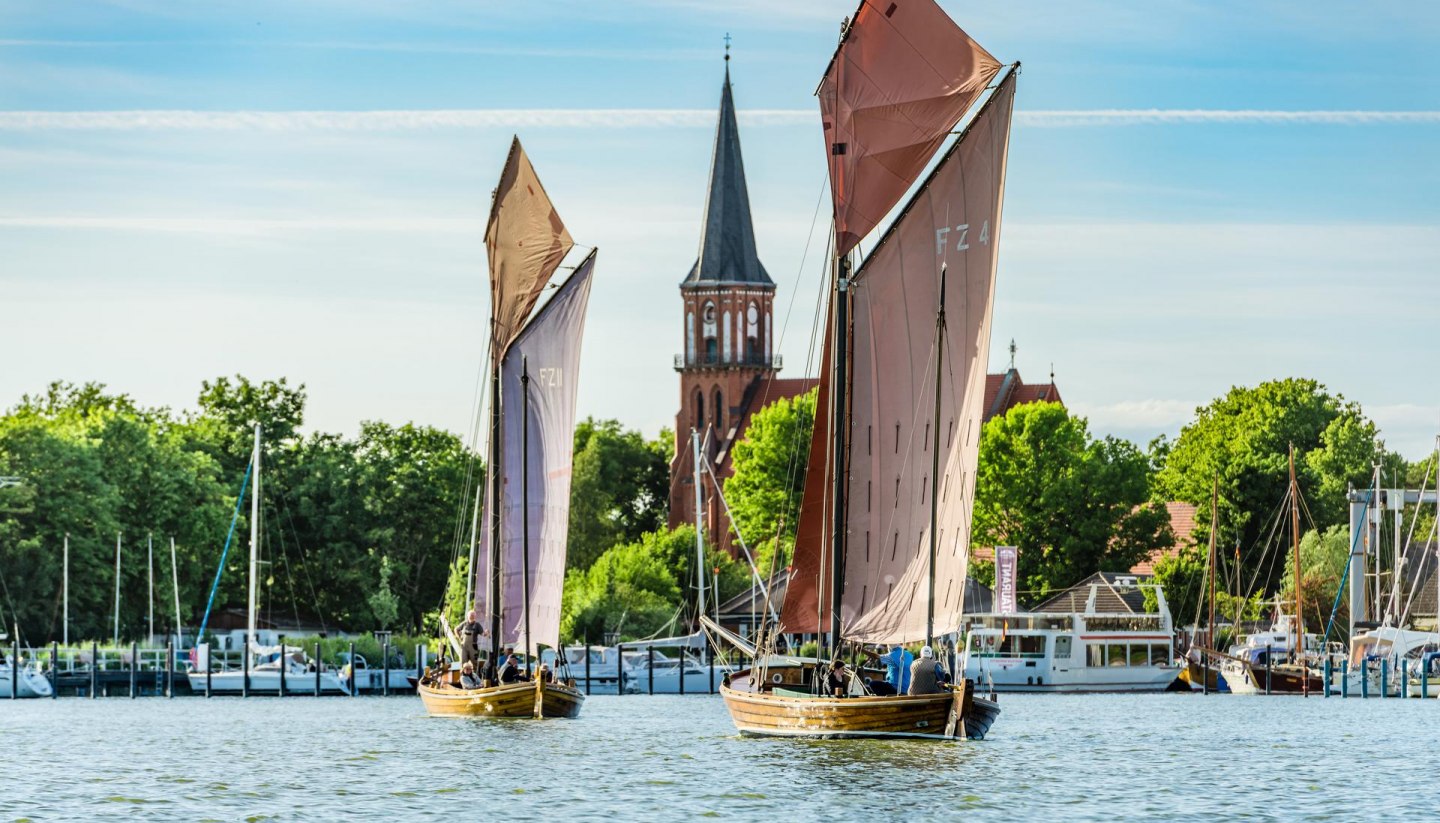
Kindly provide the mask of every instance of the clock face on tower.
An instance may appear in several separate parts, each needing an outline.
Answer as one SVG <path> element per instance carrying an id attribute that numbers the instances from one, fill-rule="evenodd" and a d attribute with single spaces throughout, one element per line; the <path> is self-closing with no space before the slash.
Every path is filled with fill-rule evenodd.
<path id="1" fill-rule="evenodd" d="M 715 323 L 716 311 L 714 303 L 707 303 L 704 308 L 703 313 L 704 322 L 709 323 Z"/>

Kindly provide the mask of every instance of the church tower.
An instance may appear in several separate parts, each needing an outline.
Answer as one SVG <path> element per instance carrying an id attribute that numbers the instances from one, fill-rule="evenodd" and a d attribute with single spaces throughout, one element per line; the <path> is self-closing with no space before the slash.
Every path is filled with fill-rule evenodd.
<path id="1" fill-rule="evenodd" d="M 743 432 L 759 387 L 776 373 L 780 364 L 773 354 L 773 303 L 776 287 L 758 258 L 728 67 L 728 53 L 698 258 L 681 285 L 683 353 L 674 358 L 680 381 L 680 404 L 675 426 L 676 453 L 671 463 L 670 525 L 695 521 L 691 432 L 697 430 L 720 477 L 729 476 L 728 450 Z M 710 505 L 714 487 L 705 483 L 706 529 L 713 545 L 729 548 L 728 526 L 718 505 Z"/>

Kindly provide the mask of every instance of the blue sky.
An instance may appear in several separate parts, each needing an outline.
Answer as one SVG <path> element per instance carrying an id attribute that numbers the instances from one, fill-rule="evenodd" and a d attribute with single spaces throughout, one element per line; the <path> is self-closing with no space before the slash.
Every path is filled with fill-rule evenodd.
<path id="1" fill-rule="evenodd" d="M 821 273 L 816 208 L 826 173 L 812 93 L 852 0 L 633 0 L 623 3 L 364 2 L 0 2 L 0 273 L 6 357 L 0 376 L 0 405 L 55 378 L 103 381 L 148 403 L 190 406 L 201 379 L 236 372 L 308 383 L 312 427 L 351 433 L 367 417 L 467 430 L 487 311 L 482 233 L 489 197 L 512 132 L 518 132 L 578 243 L 600 246 L 581 384 L 581 413 L 616 418 L 651 433 L 672 422 L 679 388 L 669 361 L 681 345 L 677 286 L 695 257 L 727 31 L 734 36 L 732 71 L 760 252 L 791 315 L 781 345 L 789 375 L 804 373 Z M 1012 337 L 1023 376 L 1042 380 L 1053 365 L 1064 399 L 1099 431 L 1141 441 L 1178 430 L 1198 405 L 1234 386 L 1282 376 L 1313 376 L 1366 408 L 1392 447 L 1416 458 L 1440 429 L 1440 306 L 1435 281 L 1440 253 L 1440 10 L 1430 3 L 1020 2 L 945 2 L 947 9 L 1002 61 L 1023 60 L 999 270 L 992 367 L 1003 368 Z"/>

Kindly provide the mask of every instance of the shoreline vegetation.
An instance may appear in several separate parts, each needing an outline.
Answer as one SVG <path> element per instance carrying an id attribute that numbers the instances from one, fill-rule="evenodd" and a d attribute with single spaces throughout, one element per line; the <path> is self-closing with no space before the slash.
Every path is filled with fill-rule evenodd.
<path id="1" fill-rule="evenodd" d="M 365 422 L 353 436 L 303 430 L 306 388 L 283 379 L 254 382 L 242 376 L 204 381 L 192 410 L 147 407 L 100 384 L 53 383 L 40 394 L 24 396 L 0 417 L 0 476 L 20 477 L 22 484 L 0 490 L 0 613 L 7 631 L 18 626 L 22 645 L 46 646 L 62 637 L 63 545 L 69 539 L 69 634 L 71 638 L 114 638 L 117 534 L 120 540 L 119 633 L 123 646 L 147 635 L 148 537 L 153 535 L 154 635 L 172 634 L 176 622 L 169 539 L 174 538 L 181 622 L 193 638 L 214 585 L 213 612 L 244 610 L 248 505 L 241 508 L 218 585 L 215 580 L 249 455 L 252 422 L 265 430 L 260 603 L 263 618 L 331 633 L 393 630 L 408 661 L 419 638 L 434 637 L 443 596 L 453 622 L 461 615 L 475 483 L 483 482 L 484 463 L 455 434 L 424 425 Z M 1323 625 L 1342 570 L 1347 487 L 1369 487 L 1377 459 L 1388 486 L 1418 485 L 1434 468 L 1434 454 L 1412 464 L 1385 449 L 1361 408 L 1310 380 L 1291 378 L 1233 390 L 1203 407 L 1173 440 L 1161 436 L 1145 446 L 1091 434 L 1086 420 L 1053 403 L 1024 404 L 986 423 L 981 436 L 973 546 L 1016 545 L 1022 599 L 1033 603 L 1097 570 L 1121 571 L 1175 541 L 1162 505 L 1169 500 L 1201 504 L 1191 542 L 1208 542 L 1210 492 L 1219 477 L 1221 578 L 1263 560 L 1266 519 L 1285 489 L 1285 450 L 1292 442 L 1309 514 L 1301 588 Z M 693 526 L 667 527 L 673 432 L 649 439 L 615 421 L 586 420 L 577 425 L 562 635 L 567 642 L 599 644 L 687 631 L 696 591 Z M 735 474 L 725 484 L 730 510 L 760 569 L 786 568 L 793 541 L 815 402 L 814 392 L 761 409 L 734 453 Z M 1179 625 L 1194 618 L 1204 561 L 1195 549 L 1184 547 L 1155 566 Z M 721 600 L 750 586 L 744 561 L 710 551 L 703 574 L 718 578 Z M 1236 598 L 1248 615 L 1289 584 L 1277 573 Z M 976 561 L 971 573 L 988 584 L 994 568 Z M 322 641 L 326 657 L 350 641 L 332 636 Z"/>

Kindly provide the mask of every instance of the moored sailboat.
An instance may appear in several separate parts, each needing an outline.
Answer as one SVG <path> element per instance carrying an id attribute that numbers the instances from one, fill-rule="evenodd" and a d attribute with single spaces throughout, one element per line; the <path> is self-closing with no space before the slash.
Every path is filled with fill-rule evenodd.
<path id="1" fill-rule="evenodd" d="M 947 136 L 1004 67 L 930 0 L 898 0 L 877 4 L 866 1 L 847 24 L 819 91 L 834 205 L 833 281 L 817 408 L 793 565 L 780 620 L 771 632 L 827 633 L 836 657 L 843 642 L 932 644 L 960 627 L 1009 133 L 1018 65 L 1012 66 L 857 270 L 850 273 L 855 248 L 918 179 Z M 908 737 L 946 739 L 983 736 L 1000 710 L 964 683 L 929 694 L 870 696 L 851 678 L 851 696 L 820 695 L 817 662 L 779 658 L 763 636 L 751 667 L 728 679 L 721 691 L 735 724 L 743 734 L 816 737 Z"/>
<path id="2" fill-rule="evenodd" d="M 593 248 L 540 309 L 533 309 L 573 244 L 517 138 L 513 142 L 492 207 L 486 235 L 492 289 L 490 410 L 490 444 L 484 549 L 473 569 L 475 610 L 486 618 L 490 657 L 480 688 L 462 688 L 460 673 L 446 664 L 433 667 L 416 688 L 429 714 L 498 717 L 576 717 L 586 697 L 565 674 L 527 665 L 524 681 L 500 683 L 496 662 L 503 646 L 525 650 L 527 661 L 539 660 L 540 645 L 558 648 L 561 594 L 565 567 L 572 449 L 580 346 L 596 253 Z"/>

